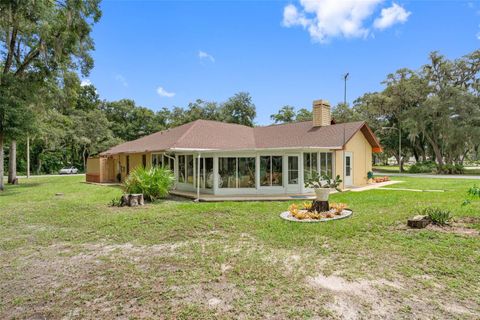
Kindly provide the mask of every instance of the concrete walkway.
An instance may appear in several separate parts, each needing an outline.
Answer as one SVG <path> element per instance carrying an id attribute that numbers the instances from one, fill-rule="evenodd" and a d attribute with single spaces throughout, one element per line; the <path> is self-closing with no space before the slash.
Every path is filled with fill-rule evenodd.
<path id="1" fill-rule="evenodd" d="M 397 173 L 382 173 L 374 172 L 374 175 L 379 176 L 393 176 L 404 177 L 425 178 L 435 178 L 456 179 L 469 179 L 480 180 L 480 175 L 445 175 L 423 174 L 419 174 Z"/>

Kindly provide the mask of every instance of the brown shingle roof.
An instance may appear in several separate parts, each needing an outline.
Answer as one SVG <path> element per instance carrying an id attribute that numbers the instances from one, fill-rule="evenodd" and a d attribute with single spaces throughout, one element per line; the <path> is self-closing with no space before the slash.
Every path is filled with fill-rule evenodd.
<path id="1" fill-rule="evenodd" d="M 177 150 L 240 150 L 295 148 L 305 148 L 312 147 L 333 149 L 342 147 L 360 129 L 374 149 L 379 148 L 380 144 L 365 122 L 355 122 L 319 127 L 313 127 L 312 121 L 257 127 L 253 128 L 241 125 L 205 120 L 197 120 L 178 127 L 162 131 L 128 142 L 116 146 L 101 154 L 103 155 L 123 153 L 132 153 L 150 151 Z"/>

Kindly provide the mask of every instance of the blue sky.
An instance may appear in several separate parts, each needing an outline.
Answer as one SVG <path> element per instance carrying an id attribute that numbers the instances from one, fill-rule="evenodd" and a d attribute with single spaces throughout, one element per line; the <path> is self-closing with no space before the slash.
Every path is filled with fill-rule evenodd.
<path id="1" fill-rule="evenodd" d="M 351 75 L 348 85 L 348 99 L 349 103 L 364 93 L 382 89 L 381 82 L 387 74 L 403 67 L 417 69 L 426 62 L 429 52 L 437 50 L 451 58 L 459 57 L 480 47 L 480 1 L 393 1 L 370 0 L 343 2 L 337 0 L 299 1 L 102 1 L 103 18 L 94 28 L 93 37 L 96 43 L 95 66 L 87 79 L 96 86 L 102 99 L 115 100 L 126 98 L 134 99 L 138 105 L 157 110 L 162 107 L 183 106 L 198 98 L 210 101 L 224 101 L 236 92 L 246 91 L 251 94 L 257 109 L 256 124 L 270 124 L 270 115 L 284 105 L 310 108 L 313 99 L 326 99 L 335 104 L 343 100 L 343 74 L 348 71 Z"/>

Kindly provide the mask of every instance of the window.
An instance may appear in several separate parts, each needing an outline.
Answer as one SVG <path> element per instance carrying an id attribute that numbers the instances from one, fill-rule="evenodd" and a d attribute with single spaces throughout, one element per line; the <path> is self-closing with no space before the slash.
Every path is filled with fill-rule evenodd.
<path id="1" fill-rule="evenodd" d="M 260 186 L 282 186 L 282 156 L 260 156 Z"/>
<path id="2" fill-rule="evenodd" d="M 332 153 L 329 152 L 325 153 L 321 152 L 323 153 L 320 153 L 320 172 L 322 176 L 325 175 L 332 177 Z"/>
<path id="3" fill-rule="evenodd" d="M 194 167 L 193 155 L 187 155 L 186 158 L 186 183 L 191 184 L 193 184 L 194 180 L 194 172 L 193 165 Z"/>
<path id="4" fill-rule="evenodd" d="M 146 166 L 146 154 L 143 154 L 142 157 L 142 163 L 144 169 Z"/>
<path id="5" fill-rule="evenodd" d="M 317 153 L 304 153 L 304 180 L 306 181 L 312 176 L 314 172 L 318 172 L 317 159 Z"/>
<path id="6" fill-rule="evenodd" d="M 219 159 L 219 188 L 255 188 L 255 157 L 243 157 L 239 158 L 233 157 L 224 157 Z"/>
<path id="7" fill-rule="evenodd" d="M 178 158 L 179 165 L 178 172 L 178 181 L 181 183 L 185 183 L 185 168 L 186 170 L 185 161 L 185 156 L 183 155 L 179 155 Z"/>
<path id="8" fill-rule="evenodd" d="M 351 174 L 351 156 L 346 156 L 345 159 L 346 163 L 345 168 L 346 166 L 346 171 L 345 175 L 348 176 L 352 175 Z"/>
<path id="9" fill-rule="evenodd" d="M 247 158 L 238 158 L 238 188 L 255 188 L 255 157 L 249 157 Z"/>
<path id="10" fill-rule="evenodd" d="M 130 172 L 130 160 L 128 154 L 126 157 L 126 172 L 128 176 Z"/>
<path id="11" fill-rule="evenodd" d="M 213 158 L 201 158 L 200 161 L 200 188 L 204 188 L 211 189 L 213 188 Z M 197 171 L 198 169 L 198 158 L 195 158 L 195 167 Z M 197 186 L 198 182 L 197 180 L 198 174 L 197 172 L 195 179 L 196 177 L 195 182 L 196 180 L 195 186 Z"/>
<path id="12" fill-rule="evenodd" d="M 298 156 L 288 156 L 288 184 L 297 184 L 299 183 L 298 178 L 299 177 L 298 172 Z"/>
<path id="13" fill-rule="evenodd" d="M 152 154 L 152 167 L 159 167 L 163 166 L 163 155 L 161 154 Z"/>
<path id="14" fill-rule="evenodd" d="M 175 155 L 173 154 L 165 154 L 163 155 L 163 159 L 166 167 L 167 165 L 169 169 L 173 172 L 174 172 L 175 159 Z"/>

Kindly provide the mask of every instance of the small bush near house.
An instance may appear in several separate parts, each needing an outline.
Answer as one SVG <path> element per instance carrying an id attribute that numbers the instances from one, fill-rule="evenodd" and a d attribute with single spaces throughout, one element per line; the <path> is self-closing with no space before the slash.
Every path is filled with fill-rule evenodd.
<path id="1" fill-rule="evenodd" d="M 438 225 L 442 226 L 446 225 L 450 222 L 452 218 L 452 214 L 449 210 L 437 208 L 438 207 L 427 207 L 429 208 L 425 208 L 418 210 L 418 214 L 426 216 L 430 219 L 432 223 Z"/>
<path id="2" fill-rule="evenodd" d="M 436 163 L 432 161 L 426 161 L 424 162 L 419 162 L 414 164 L 410 167 L 408 171 L 411 173 L 432 173 L 436 171 L 437 167 Z"/>
<path id="3" fill-rule="evenodd" d="M 154 201 L 158 199 L 165 198 L 168 194 L 174 183 L 174 175 L 167 167 L 155 167 L 147 169 L 142 167 L 139 167 L 132 171 L 125 181 L 123 187 L 126 192 L 131 194 L 138 193 L 143 193 L 145 200 Z"/>

